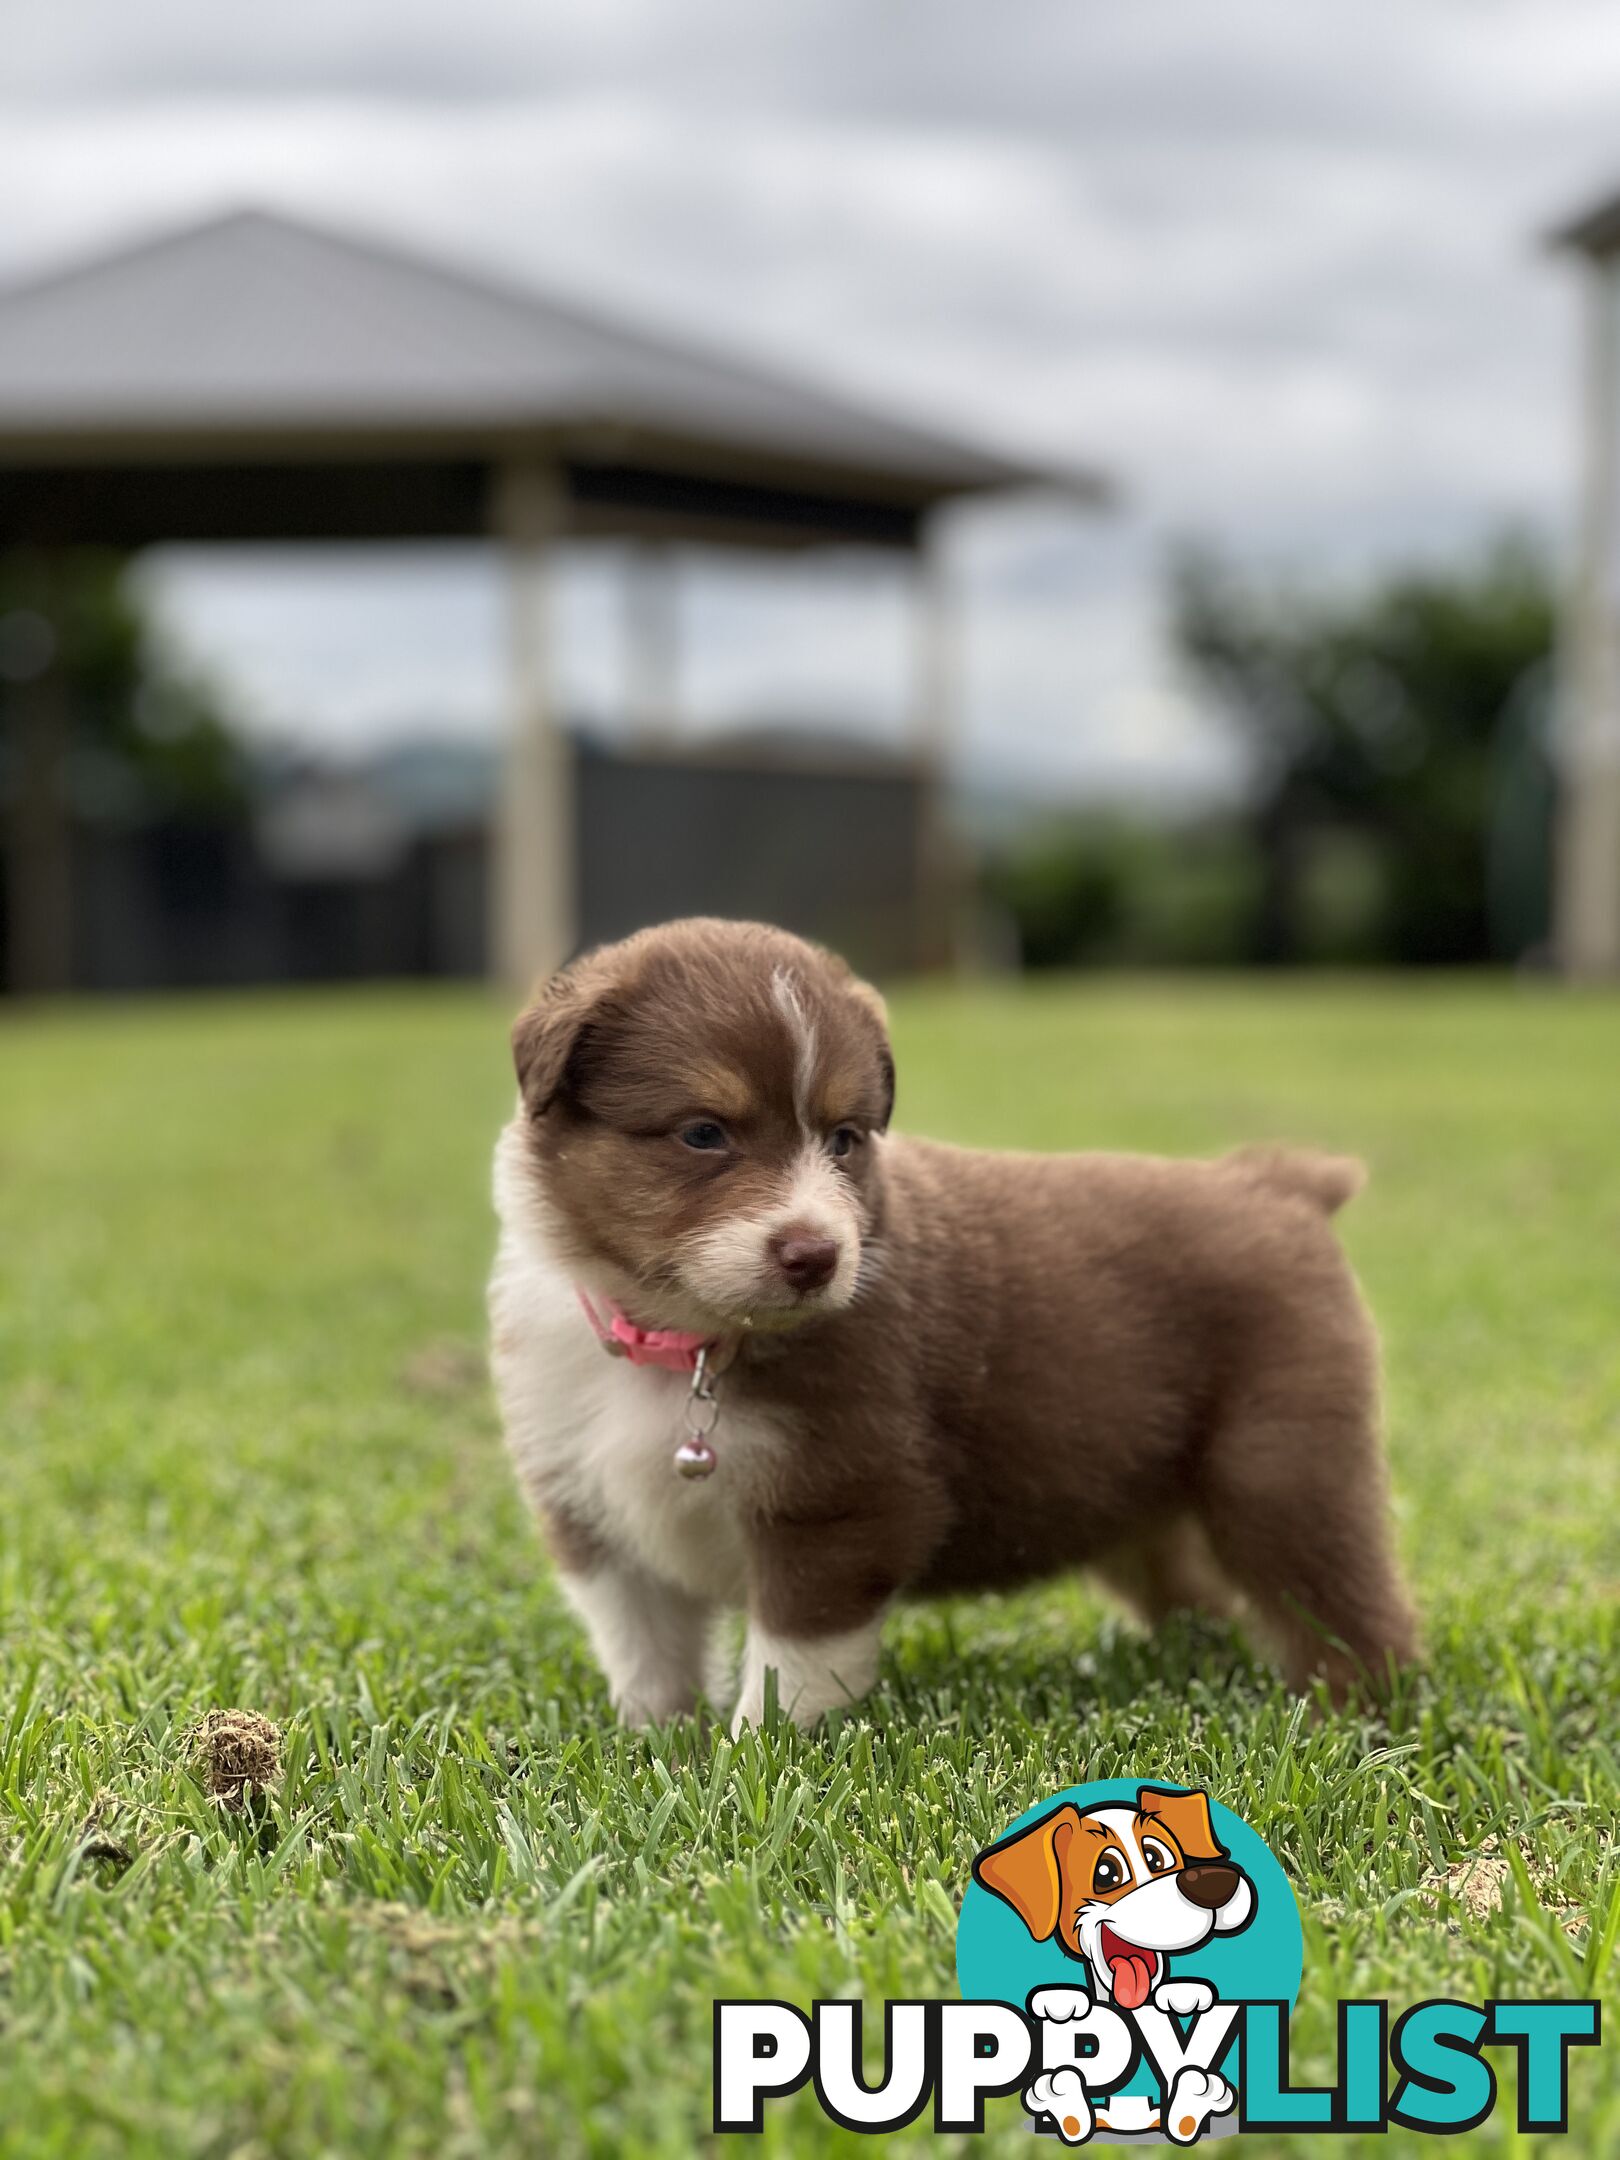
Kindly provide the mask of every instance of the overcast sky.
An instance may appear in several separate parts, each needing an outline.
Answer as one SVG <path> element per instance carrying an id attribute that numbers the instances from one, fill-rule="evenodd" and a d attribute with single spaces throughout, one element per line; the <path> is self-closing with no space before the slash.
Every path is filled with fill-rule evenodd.
<path id="1" fill-rule="evenodd" d="M 1120 478 L 1128 506 L 1104 521 L 1037 504 L 974 514 L 954 543 L 969 602 L 965 752 L 975 773 L 1111 787 L 1218 778 L 1225 747 L 1179 689 L 1157 609 L 1167 541 L 1195 533 L 1261 566 L 1326 579 L 1464 549 L 1510 518 L 1561 539 L 1571 492 L 1576 316 L 1568 270 L 1536 249 L 1538 231 L 1620 179 L 1620 7 L 1594 0 L 1155 0 L 1129 9 L 1082 0 L 744 0 L 465 0 L 435 11 L 367 0 L 284 0 L 262 12 L 198 0 L 11 0 L 0 94 L 0 274 L 248 201 L 371 229 L 714 340 L 1037 457 L 1102 464 Z M 498 695 L 500 601 L 490 564 L 464 550 L 415 557 L 169 557 L 153 573 L 178 634 L 232 682 L 260 725 L 355 742 L 400 725 L 490 729 Z M 683 576 L 684 704 L 693 727 L 816 712 L 893 728 L 905 702 L 908 626 L 896 581 L 834 563 L 822 577 L 696 566 Z M 613 563 L 577 562 L 562 589 L 562 681 L 576 708 L 611 710 L 622 679 Z"/>

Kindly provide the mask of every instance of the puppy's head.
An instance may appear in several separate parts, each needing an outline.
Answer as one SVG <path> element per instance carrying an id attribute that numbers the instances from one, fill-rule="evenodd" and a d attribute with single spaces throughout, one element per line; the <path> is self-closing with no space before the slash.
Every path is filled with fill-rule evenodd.
<path id="1" fill-rule="evenodd" d="M 660 927 L 589 954 L 549 981 L 513 1031 L 527 1147 L 550 1238 L 581 1277 L 615 1296 L 643 1324 L 708 1330 L 783 1329 L 850 1303 L 880 1200 L 874 1154 L 893 1107 L 893 1069 L 880 997 L 833 956 L 788 934 L 756 925 L 697 918 Z"/>
<path id="2" fill-rule="evenodd" d="M 1246 1926 L 1255 1908 L 1252 1886 L 1216 1839 L 1206 1794 L 1145 1786 L 1138 1789 L 1137 1806 L 1105 1805 L 1083 1813 L 1068 1803 L 978 1856 L 973 1865 L 974 1878 L 1015 1909 L 1036 1941 L 1055 1938 L 1067 1954 L 1088 1964 L 1099 1991 L 1129 2009 L 1140 2007 L 1165 1976 L 1169 1953 L 1195 1948 L 1216 1933 L 1236 1933 Z"/>

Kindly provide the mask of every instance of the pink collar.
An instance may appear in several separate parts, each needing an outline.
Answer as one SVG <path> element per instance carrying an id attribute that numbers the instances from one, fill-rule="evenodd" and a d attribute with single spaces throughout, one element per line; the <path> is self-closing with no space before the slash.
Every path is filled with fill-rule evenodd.
<path id="1" fill-rule="evenodd" d="M 712 1345 L 713 1337 L 676 1330 L 646 1330 L 629 1320 L 620 1306 L 611 1299 L 605 1301 L 609 1317 L 605 1322 L 583 1289 L 576 1287 L 579 1302 L 597 1336 L 612 1355 L 625 1357 L 633 1364 L 686 1373 L 696 1372 L 699 1353 Z"/>

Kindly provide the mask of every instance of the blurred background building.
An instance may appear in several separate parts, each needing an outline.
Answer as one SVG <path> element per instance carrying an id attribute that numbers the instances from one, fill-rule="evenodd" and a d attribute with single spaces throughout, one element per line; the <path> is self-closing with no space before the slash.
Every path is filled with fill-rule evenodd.
<path id="1" fill-rule="evenodd" d="M 949 596 L 929 557 L 932 519 L 952 499 L 1052 478 L 794 384 L 386 249 L 273 216 L 238 214 L 43 279 L 0 301 L 0 543 L 12 562 L 6 937 L 9 980 L 21 991 L 495 970 L 521 984 L 586 943 L 674 913 L 756 913 L 837 942 L 878 971 L 941 965 L 953 956 L 963 902 L 943 795 L 949 736 Z M 510 591 L 508 734 L 499 762 L 378 756 L 365 766 L 276 774 L 243 760 L 206 803 L 145 800 L 141 773 L 126 760 L 123 817 L 98 817 L 77 781 L 99 725 L 91 701 L 128 700 L 131 742 L 154 732 L 135 638 L 126 682 L 88 681 L 68 626 L 95 558 L 169 543 L 421 541 L 487 539 L 503 552 Z M 679 759 L 659 739 L 677 687 L 666 551 L 678 543 L 797 552 L 826 547 L 886 551 L 916 562 L 917 667 L 904 752 L 882 760 L 816 737 Z M 641 708 L 634 751 L 591 751 L 555 707 L 547 605 L 552 550 L 581 535 L 634 542 L 627 632 Z M 1097 480 L 1073 476 L 1071 493 L 1099 496 Z"/>
<path id="2" fill-rule="evenodd" d="M 687 908 L 770 915 L 835 941 L 880 974 L 941 965 L 1513 965 L 1620 974 L 1620 575 L 1614 557 L 1617 212 L 1605 204 L 1560 231 L 1588 287 L 1586 383 L 1576 428 L 1568 286 L 1531 238 L 1608 157 L 1613 24 L 1586 0 L 1550 35 L 1513 11 L 1330 10 L 1344 46 L 1294 13 L 1195 0 L 1148 50 L 1128 22 L 1013 3 L 942 38 L 791 0 L 773 22 L 724 0 L 534 16 L 500 0 L 401 44 L 394 18 L 358 0 L 334 46 L 329 12 L 288 0 L 272 48 L 160 0 L 138 21 L 92 7 L 18 42 L 0 139 L 0 736 L 0 982 L 18 992 L 439 974 L 525 977 L 581 943 Z"/>

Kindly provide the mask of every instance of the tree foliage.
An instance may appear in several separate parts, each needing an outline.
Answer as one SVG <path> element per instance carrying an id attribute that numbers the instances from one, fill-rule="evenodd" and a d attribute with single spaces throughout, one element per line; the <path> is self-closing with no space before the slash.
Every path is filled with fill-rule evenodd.
<path id="1" fill-rule="evenodd" d="M 55 558 L 49 563 L 21 554 L 0 559 L 0 715 L 19 710 L 39 676 L 52 669 L 60 678 L 71 789 L 81 813 L 138 815 L 212 813 L 239 805 L 244 795 L 241 760 L 215 692 L 170 652 L 119 555 L 86 551 Z"/>
<path id="2" fill-rule="evenodd" d="M 1461 570 L 1398 574 L 1355 598 L 1317 597 L 1247 581 L 1208 553 L 1189 551 L 1175 564 L 1172 585 L 1174 634 L 1190 672 L 1241 737 L 1253 778 L 1253 827 L 1263 866 L 1252 939 L 1254 958 L 1283 961 L 1297 955 L 1300 878 L 1309 844 L 1324 828 L 1353 828 L 1375 841 L 1382 872 L 1380 950 L 1401 962 L 1459 962 L 1485 958 L 1491 950 L 1489 894 L 1492 825 L 1502 803 L 1504 720 L 1534 670 L 1545 669 L 1554 636 L 1554 596 L 1545 562 L 1525 540 L 1506 537 Z"/>

